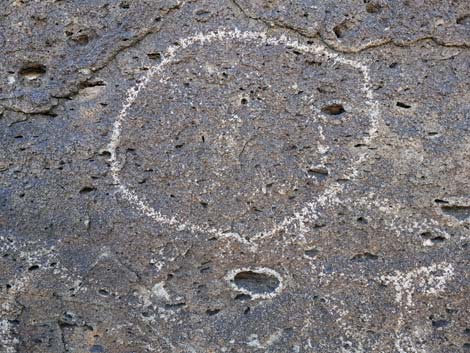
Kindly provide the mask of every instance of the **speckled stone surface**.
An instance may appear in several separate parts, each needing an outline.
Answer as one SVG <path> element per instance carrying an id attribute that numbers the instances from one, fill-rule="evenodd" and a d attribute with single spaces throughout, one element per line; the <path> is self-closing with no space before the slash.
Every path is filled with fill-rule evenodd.
<path id="1" fill-rule="evenodd" d="M 286 1 L 275 0 L 119 1 L 4 0 L 0 9 L 0 314 L 0 353 L 145 353 L 277 352 L 282 353 L 470 353 L 469 233 L 470 229 L 470 7 L 469 1 L 416 0 Z"/>

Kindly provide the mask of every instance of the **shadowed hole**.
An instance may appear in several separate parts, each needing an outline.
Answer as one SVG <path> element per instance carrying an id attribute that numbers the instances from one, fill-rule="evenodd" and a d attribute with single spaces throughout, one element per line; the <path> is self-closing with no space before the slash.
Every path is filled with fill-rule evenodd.
<path id="1" fill-rule="evenodd" d="M 401 102 L 397 102 L 396 105 L 398 107 L 406 109 L 412 108 L 410 107 L 412 106 L 405 103 Z"/>
<path id="2" fill-rule="evenodd" d="M 435 328 L 441 328 L 445 327 L 449 325 L 449 321 L 447 320 L 433 320 L 432 322 L 432 326 Z"/>
<path id="3" fill-rule="evenodd" d="M 445 241 L 446 239 L 445 237 L 438 235 L 437 236 L 433 234 L 430 232 L 423 232 L 425 233 L 421 233 L 420 235 L 423 239 L 431 241 L 434 244 L 441 243 Z"/>
<path id="4" fill-rule="evenodd" d="M 152 52 L 154 53 L 149 53 L 147 54 L 148 58 L 152 60 L 157 60 L 158 62 L 161 58 L 161 54 L 158 52 Z"/>
<path id="5" fill-rule="evenodd" d="M 366 4 L 366 12 L 372 14 L 378 13 L 381 11 L 382 7 L 379 3 L 374 2 L 370 2 Z"/>
<path id="6" fill-rule="evenodd" d="M 210 310 L 212 309 L 208 309 L 207 311 L 206 309 L 206 314 L 209 316 L 213 316 L 218 314 L 220 311 L 220 309 L 216 309 Z"/>
<path id="7" fill-rule="evenodd" d="M 353 256 L 351 260 L 353 261 L 360 262 L 364 262 L 372 260 L 377 260 L 379 257 L 376 255 L 368 252 L 364 252 L 366 253 L 357 254 Z"/>
<path id="8" fill-rule="evenodd" d="M 176 310 L 181 308 L 187 305 L 186 304 L 185 302 L 180 302 L 182 303 L 166 304 L 165 305 L 165 309 L 172 310 Z"/>
<path id="9" fill-rule="evenodd" d="M 99 345 L 93 345 L 90 350 L 90 353 L 104 353 L 105 351 L 103 346 Z"/>
<path id="10" fill-rule="evenodd" d="M 339 104 L 332 104 L 326 106 L 321 109 L 322 112 L 331 115 L 340 115 L 346 112 L 344 108 L 343 105 Z"/>
<path id="11" fill-rule="evenodd" d="M 445 214 L 453 217 L 460 221 L 465 221 L 470 219 L 470 206 L 449 205 L 442 205 L 441 208 L 444 213 Z"/>
<path id="12" fill-rule="evenodd" d="M 90 40 L 89 36 L 86 34 L 80 34 L 73 38 L 73 41 L 80 45 L 84 45 L 83 46 L 88 44 Z"/>
<path id="13" fill-rule="evenodd" d="M 353 21 L 346 19 L 341 23 L 334 27 L 333 30 L 337 38 L 340 39 L 344 37 L 345 37 L 346 34 L 355 27 L 355 23 Z"/>
<path id="14" fill-rule="evenodd" d="M 96 188 L 95 187 L 85 186 L 87 187 L 83 187 L 79 192 L 80 194 L 84 194 L 92 192 L 96 190 Z"/>
<path id="15" fill-rule="evenodd" d="M 304 251 L 304 254 L 307 256 L 312 258 L 318 255 L 319 252 L 320 251 L 314 248 L 310 248 L 312 249 L 308 249 Z"/>
<path id="16" fill-rule="evenodd" d="M 41 64 L 31 64 L 24 66 L 19 72 L 19 74 L 28 80 L 34 80 L 44 75 L 47 71 L 45 66 Z"/>
<path id="17" fill-rule="evenodd" d="M 250 300 L 253 298 L 250 295 L 246 294 L 239 294 L 237 295 L 236 295 L 234 299 L 237 300 L 243 301 Z"/>
<path id="18" fill-rule="evenodd" d="M 279 287 L 280 283 L 278 279 L 274 276 L 269 274 L 264 273 L 260 273 L 252 271 L 244 271 L 238 273 L 234 278 L 234 282 L 238 288 L 246 290 L 252 293 L 259 294 L 267 294 L 272 293 Z"/>
<path id="19" fill-rule="evenodd" d="M 457 19 L 457 24 L 461 25 L 470 26 L 470 14 L 468 14 L 463 16 L 462 16 Z"/>
<path id="20" fill-rule="evenodd" d="M 319 180 L 325 180 L 329 173 L 327 169 L 322 167 L 313 167 L 308 169 L 308 174 L 312 176 L 313 176 Z"/>
<path id="21" fill-rule="evenodd" d="M 445 200 L 439 199 L 435 199 L 434 202 L 438 204 L 448 204 L 449 202 Z"/>
<path id="22" fill-rule="evenodd" d="M 34 271 L 39 269 L 39 266 L 37 265 L 33 265 L 29 267 L 28 270 L 29 271 Z"/>
<path id="23" fill-rule="evenodd" d="M 101 295 L 104 296 L 109 296 L 110 294 L 107 290 L 103 289 L 101 289 L 97 292 Z"/>

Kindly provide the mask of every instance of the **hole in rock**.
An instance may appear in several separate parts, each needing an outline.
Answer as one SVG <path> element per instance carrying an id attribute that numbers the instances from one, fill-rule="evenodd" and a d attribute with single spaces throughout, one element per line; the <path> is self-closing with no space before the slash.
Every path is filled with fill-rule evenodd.
<path id="1" fill-rule="evenodd" d="M 195 15 L 199 16 L 203 16 L 211 14 L 211 12 L 205 9 L 198 9 L 194 12 L 195 14 Z"/>
<path id="2" fill-rule="evenodd" d="M 88 35 L 86 34 L 81 34 L 73 38 L 73 41 L 80 45 L 87 45 L 89 43 L 90 39 Z"/>
<path id="3" fill-rule="evenodd" d="M 470 206 L 449 205 L 444 205 L 440 207 L 444 213 L 445 214 L 453 217 L 460 221 L 463 221 L 470 220 Z"/>
<path id="4" fill-rule="evenodd" d="M 41 64 L 31 64 L 24 66 L 19 72 L 19 74 L 28 80 L 34 80 L 44 75 L 47 71 L 45 66 Z"/>
<path id="5" fill-rule="evenodd" d="M 304 254 L 309 257 L 313 257 L 312 258 L 316 256 L 317 254 L 318 256 L 319 250 L 318 250 L 314 248 L 310 248 L 312 249 L 308 249 L 304 251 Z"/>
<path id="6" fill-rule="evenodd" d="M 351 260 L 353 261 L 362 262 L 373 260 L 377 260 L 379 257 L 376 255 L 368 252 L 364 252 L 366 253 L 357 254 L 353 256 Z"/>
<path id="7" fill-rule="evenodd" d="M 457 19 L 457 24 L 461 25 L 470 26 L 470 14 L 468 14 L 463 16 L 462 16 Z"/>
<path id="8" fill-rule="evenodd" d="M 366 12 L 372 14 L 378 13 L 380 12 L 382 8 L 380 4 L 375 2 L 370 2 L 366 4 Z"/>
<path id="9" fill-rule="evenodd" d="M 209 309 L 207 311 L 206 309 L 206 314 L 209 316 L 213 316 L 219 313 L 220 311 L 220 309 L 212 309 L 214 310 Z"/>
<path id="10" fill-rule="evenodd" d="M 439 199 L 435 199 L 434 202 L 440 204 L 448 204 L 449 202 L 445 200 Z"/>
<path id="11" fill-rule="evenodd" d="M 339 104 L 332 104 L 326 106 L 321 109 L 322 112 L 331 115 L 339 115 L 344 113 L 345 111 L 343 105 Z"/>
<path id="12" fill-rule="evenodd" d="M 366 224 L 368 223 L 367 219 L 366 219 L 363 217 L 358 217 L 357 220 L 358 223 L 362 224 Z"/>
<path id="13" fill-rule="evenodd" d="M 99 155 L 102 156 L 103 156 L 107 158 L 111 157 L 111 153 L 108 151 L 104 150 L 100 152 Z"/>
<path id="14" fill-rule="evenodd" d="M 37 265 L 33 265 L 29 267 L 28 270 L 29 271 L 34 271 L 39 269 L 39 266 Z"/>
<path id="15" fill-rule="evenodd" d="M 187 305 L 186 304 L 185 302 L 180 302 L 182 303 L 166 304 L 165 305 L 165 309 L 172 310 L 176 310 L 181 308 Z"/>
<path id="16" fill-rule="evenodd" d="M 308 174 L 320 180 L 325 180 L 329 173 L 328 169 L 321 167 L 313 167 L 308 169 Z"/>
<path id="17" fill-rule="evenodd" d="M 104 353 L 105 351 L 104 347 L 100 345 L 93 345 L 90 350 L 90 353 Z"/>
<path id="18" fill-rule="evenodd" d="M 247 294 L 237 294 L 234 299 L 237 300 L 243 301 L 250 300 L 251 300 L 251 296 Z"/>
<path id="19" fill-rule="evenodd" d="M 445 320 L 441 319 L 443 320 L 433 320 L 432 322 L 432 326 L 436 328 L 440 328 L 445 327 L 449 325 L 449 321 Z"/>
<path id="20" fill-rule="evenodd" d="M 87 81 L 80 83 L 79 88 L 80 86 L 80 89 L 96 87 L 102 87 L 106 86 L 106 82 L 105 82 L 101 80 L 87 80 Z"/>
<path id="21" fill-rule="evenodd" d="M 154 60 L 160 60 L 161 58 L 161 54 L 158 52 L 154 52 L 152 53 L 148 53 L 147 55 L 149 59 Z"/>
<path id="22" fill-rule="evenodd" d="M 398 107 L 406 109 L 412 108 L 410 107 L 412 106 L 405 103 L 401 102 L 397 102 L 396 105 Z"/>
<path id="23" fill-rule="evenodd" d="M 97 292 L 101 295 L 104 296 L 109 296 L 110 294 L 107 290 L 103 289 L 101 289 Z"/>
<path id="24" fill-rule="evenodd" d="M 349 20 L 346 20 L 344 21 L 333 28 L 333 30 L 337 38 L 340 39 L 344 37 L 345 37 L 346 34 L 355 27 L 355 23 L 353 21 Z"/>
<path id="25" fill-rule="evenodd" d="M 255 294 L 266 294 L 273 293 L 278 288 L 280 284 L 279 280 L 275 276 L 270 274 L 251 271 L 243 271 L 236 274 L 233 280 L 235 284 L 238 288 L 243 289 Z"/>
<path id="26" fill-rule="evenodd" d="M 430 240 L 433 244 L 441 243 L 445 241 L 446 239 L 445 237 L 438 235 L 434 235 L 430 232 L 425 232 L 420 234 L 421 237 L 426 240 Z"/>
<path id="27" fill-rule="evenodd" d="M 81 194 L 89 193 L 94 191 L 97 189 L 94 187 L 85 186 L 87 187 L 83 187 L 79 192 Z"/>

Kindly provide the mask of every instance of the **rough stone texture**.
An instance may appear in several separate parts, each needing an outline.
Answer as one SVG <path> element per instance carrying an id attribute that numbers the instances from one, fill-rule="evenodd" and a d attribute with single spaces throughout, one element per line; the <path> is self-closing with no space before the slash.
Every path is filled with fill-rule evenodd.
<path id="1" fill-rule="evenodd" d="M 462 0 L 283 1 L 279 0 L 117 1 L 5 0 L 0 11 L 0 353 L 113 352 L 348 352 L 446 353 L 470 351 L 469 235 L 470 231 L 470 2 Z"/>

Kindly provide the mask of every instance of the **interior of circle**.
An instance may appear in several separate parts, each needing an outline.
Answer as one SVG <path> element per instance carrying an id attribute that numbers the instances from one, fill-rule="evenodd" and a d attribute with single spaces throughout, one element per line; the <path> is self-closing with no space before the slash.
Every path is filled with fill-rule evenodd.
<path id="1" fill-rule="evenodd" d="M 163 68 L 162 73 L 154 76 L 130 107 L 123 122 L 119 153 L 123 162 L 120 177 L 123 183 L 153 208 L 165 215 L 198 225 L 246 235 L 254 234 L 273 227 L 326 189 L 331 182 L 346 180 L 356 152 L 352 147 L 361 141 L 368 128 L 367 108 L 362 73 L 355 68 L 335 62 L 324 54 L 309 54 L 280 45 L 259 45 L 235 41 L 195 45 L 179 51 L 174 61 Z M 364 110 L 351 108 L 353 101 L 364 101 Z"/>

